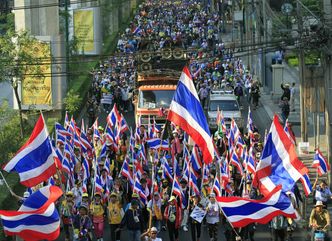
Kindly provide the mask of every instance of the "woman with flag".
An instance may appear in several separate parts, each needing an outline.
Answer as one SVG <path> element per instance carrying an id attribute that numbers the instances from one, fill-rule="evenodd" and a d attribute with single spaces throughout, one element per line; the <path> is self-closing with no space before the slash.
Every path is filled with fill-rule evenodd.
<path id="1" fill-rule="evenodd" d="M 210 240 L 211 241 L 217 241 L 218 233 L 218 222 L 219 224 L 221 210 L 218 203 L 216 201 L 216 197 L 215 193 L 211 193 L 209 196 L 209 202 L 206 209 L 207 212 L 206 217 L 206 221 L 208 225 L 208 229 Z"/>
<path id="2" fill-rule="evenodd" d="M 97 239 L 97 241 L 103 241 L 104 221 L 105 212 L 103 203 L 102 201 L 101 194 L 100 192 L 96 192 L 94 196 L 94 200 L 92 202 L 90 206 L 90 215 L 91 215 L 94 227 L 94 232 Z"/>

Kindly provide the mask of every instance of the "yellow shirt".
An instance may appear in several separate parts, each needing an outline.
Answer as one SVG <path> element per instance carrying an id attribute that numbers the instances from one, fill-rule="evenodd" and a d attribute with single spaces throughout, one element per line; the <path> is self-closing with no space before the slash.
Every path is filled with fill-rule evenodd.
<path id="1" fill-rule="evenodd" d="M 91 203 L 90 208 L 90 214 L 94 216 L 95 217 L 102 217 L 104 213 L 104 209 L 102 204 L 99 204 Z"/>
<path id="2" fill-rule="evenodd" d="M 109 216 L 109 224 L 120 224 L 122 219 L 122 210 L 121 205 L 117 202 L 113 204 L 111 201 L 108 206 Z"/>

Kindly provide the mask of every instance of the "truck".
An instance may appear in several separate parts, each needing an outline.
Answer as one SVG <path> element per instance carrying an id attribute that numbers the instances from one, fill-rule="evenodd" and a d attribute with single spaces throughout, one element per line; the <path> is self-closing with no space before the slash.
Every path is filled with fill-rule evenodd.
<path id="1" fill-rule="evenodd" d="M 135 119 L 136 125 L 146 125 L 154 119 L 157 124 L 161 124 L 165 123 L 168 111 L 180 76 L 182 72 L 178 71 L 169 69 L 167 70 L 160 70 L 145 72 L 138 72 L 136 84 L 136 92 L 134 96 L 135 115 Z"/>

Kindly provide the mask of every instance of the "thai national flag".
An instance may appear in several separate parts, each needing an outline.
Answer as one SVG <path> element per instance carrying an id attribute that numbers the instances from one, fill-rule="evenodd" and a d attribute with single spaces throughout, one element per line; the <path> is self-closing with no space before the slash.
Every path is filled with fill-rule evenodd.
<path id="1" fill-rule="evenodd" d="M 92 151 L 92 149 L 93 149 L 91 144 L 86 135 L 83 131 L 81 131 L 80 136 L 80 141 L 83 152 Z"/>
<path id="2" fill-rule="evenodd" d="M 129 130 L 129 128 L 125 119 L 121 113 L 121 116 L 119 122 L 119 129 L 120 133 L 123 133 Z"/>
<path id="3" fill-rule="evenodd" d="M 222 196 L 220 183 L 217 177 L 215 177 L 213 188 L 213 190 L 215 193 L 217 197 L 218 197 Z"/>
<path id="4" fill-rule="evenodd" d="M 296 142 L 296 137 L 295 137 L 293 132 L 290 131 L 291 129 L 287 118 L 286 121 L 286 122 L 284 126 L 284 130 L 287 135 L 293 144 L 297 143 Z"/>
<path id="5" fill-rule="evenodd" d="M 64 128 L 67 129 L 69 127 L 70 123 L 69 118 L 67 110 L 65 114 Z"/>
<path id="6" fill-rule="evenodd" d="M 214 157 L 214 152 L 213 143 L 208 125 L 194 85 L 191 76 L 189 69 L 185 66 L 179 80 L 178 85 L 171 103 L 167 119 L 171 121 L 175 124 L 179 126 L 190 135 L 190 136 L 194 141 L 200 148 L 203 154 L 203 158 L 206 163 L 211 163 Z"/>
<path id="7" fill-rule="evenodd" d="M 112 127 L 118 124 L 121 119 L 121 116 L 117 108 L 116 104 L 115 103 L 111 111 L 107 117 L 107 122 L 110 127 Z"/>
<path id="8" fill-rule="evenodd" d="M 225 161 L 221 163 L 220 168 L 220 172 L 221 178 L 223 182 L 224 183 L 226 184 L 222 186 L 225 187 L 226 185 L 230 180 L 229 167 L 227 162 Z"/>
<path id="9" fill-rule="evenodd" d="M 318 172 L 320 176 L 329 172 L 330 171 L 330 167 L 327 161 L 323 155 L 322 154 L 321 152 L 317 147 L 316 152 L 314 158 L 314 160 L 312 166 L 317 168 Z"/>
<path id="10" fill-rule="evenodd" d="M 20 183 L 28 187 L 32 187 L 44 181 L 48 180 L 48 178 L 56 173 L 56 168 L 55 161 L 58 162 L 55 151 L 53 149 L 46 126 L 42 115 L 41 114 L 28 141 L 24 144 L 13 158 L 4 166 L 4 170 L 8 172 L 16 171 L 20 175 Z"/>
<path id="11" fill-rule="evenodd" d="M 157 150 L 161 148 L 161 150 L 168 150 L 169 148 L 169 144 L 167 140 L 162 140 L 159 138 L 151 138 L 153 139 L 146 140 L 146 142 L 150 149 L 157 149 Z"/>
<path id="12" fill-rule="evenodd" d="M 147 204 L 147 198 L 144 192 L 144 190 L 138 179 L 136 179 L 134 185 L 133 192 L 138 194 L 140 198 L 141 201 L 145 204 Z"/>
<path id="13" fill-rule="evenodd" d="M 194 146 L 192 152 L 191 157 L 190 161 L 191 159 L 192 166 L 193 168 L 196 172 L 200 172 L 199 171 L 202 167 L 202 163 L 198 147 L 196 146 Z"/>
<path id="14" fill-rule="evenodd" d="M 176 176 L 174 176 L 172 188 L 172 190 L 171 194 L 173 194 L 173 193 L 179 197 L 181 198 L 182 196 L 182 192 L 178 179 L 177 180 Z"/>
<path id="15" fill-rule="evenodd" d="M 244 171 L 243 172 L 243 167 L 237 154 L 234 150 L 233 153 L 231 157 L 230 162 L 233 166 L 235 166 L 241 175 L 243 175 Z"/>
<path id="16" fill-rule="evenodd" d="M 301 183 L 302 183 L 305 194 L 307 197 L 312 191 L 312 187 L 308 174 L 303 174 L 300 178 Z"/>
<path id="17" fill-rule="evenodd" d="M 222 209 L 224 214 L 233 227 L 237 228 L 244 227 L 251 223 L 256 223 L 254 222 L 265 224 L 269 222 L 273 217 L 280 215 L 291 218 L 296 218 L 296 214 L 295 210 L 292 205 L 290 200 L 282 191 L 280 186 L 278 186 L 261 200 L 253 200 L 245 198 L 239 197 L 217 197 L 217 201 Z"/>
<path id="18" fill-rule="evenodd" d="M 164 176 L 166 176 L 172 181 L 173 181 L 173 177 L 171 169 L 166 159 L 164 158 L 163 157 L 162 161 Z"/>
<path id="19" fill-rule="evenodd" d="M 104 191 L 102 182 L 100 176 L 96 175 L 95 180 L 95 192 L 98 192 L 103 193 L 103 191 Z"/>
<path id="20" fill-rule="evenodd" d="M 87 160 L 87 159 L 84 158 L 82 164 L 82 165 L 84 172 L 84 176 L 85 178 L 89 178 L 90 176 L 90 169 L 89 164 Z"/>
<path id="21" fill-rule="evenodd" d="M 71 135 L 61 124 L 56 122 L 55 125 L 55 129 L 57 142 L 59 142 L 63 144 L 65 144 L 66 140 L 67 139 L 71 137 Z"/>
<path id="22" fill-rule="evenodd" d="M 98 118 L 97 118 L 94 123 L 93 126 L 93 139 L 101 139 L 101 138 L 98 128 Z"/>
<path id="23" fill-rule="evenodd" d="M 250 109 L 250 105 L 249 107 L 248 113 L 247 124 L 247 128 L 249 137 L 252 139 L 254 138 L 253 133 L 254 135 L 254 127 L 252 118 L 252 114 Z"/>
<path id="24" fill-rule="evenodd" d="M 298 180 L 303 177 L 303 175 L 308 173 L 308 170 L 302 162 L 298 159 L 295 148 L 280 124 L 277 116 L 274 116 L 274 119 L 270 129 L 262 154 L 261 159 L 256 168 L 256 173 L 252 183 L 256 186 L 259 186 L 260 192 L 264 195 L 266 195 L 273 190 L 276 186 L 281 184 L 284 192 L 290 191 Z"/>
<path id="25" fill-rule="evenodd" d="M 129 167 L 129 165 L 127 159 L 123 162 L 123 164 L 120 172 L 120 176 L 121 175 L 125 177 L 129 180 L 130 184 L 133 185 L 134 183 L 131 171 Z"/>
<path id="26" fill-rule="evenodd" d="M 54 203 L 62 194 L 62 192 L 60 188 L 56 186 L 46 186 L 41 188 L 37 191 L 31 194 L 31 196 L 25 200 L 23 204 L 18 211 L 10 211 L 0 210 L 0 216 L 5 234 L 11 236 L 16 235 L 25 240 L 33 241 L 42 240 L 53 240 L 57 239 L 60 233 L 60 220 L 59 215 Z"/>
<path id="27" fill-rule="evenodd" d="M 195 194 L 200 194 L 200 193 L 197 182 L 197 178 L 194 172 L 193 171 L 192 169 L 190 172 L 190 176 L 189 183 L 190 187 L 191 187 Z"/>
<path id="28" fill-rule="evenodd" d="M 134 29 L 133 33 L 134 35 L 138 35 L 141 34 L 142 30 L 140 26 L 138 26 Z"/>
<path id="29" fill-rule="evenodd" d="M 178 163 L 177 159 L 175 158 L 173 162 L 173 169 L 176 176 L 179 177 L 181 176 L 181 171 L 179 166 Z"/>
<path id="30" fill-rule="evenodd" d="M 247 157 L 246 168 L 249 173 L 254 174 L 255 174 L 256 166 L 255 159 L 253 151 L 253 147 L 250 147 L 248 156 Z"/>

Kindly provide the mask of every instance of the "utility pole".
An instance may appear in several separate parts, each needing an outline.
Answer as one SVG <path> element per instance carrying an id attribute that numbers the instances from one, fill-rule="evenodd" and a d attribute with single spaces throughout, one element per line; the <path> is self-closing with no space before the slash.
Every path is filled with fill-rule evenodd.
<path id="1" fill-rule="evenodd" d="M 324 60 L 323 62 L 324 66 L 325 98 L 325 123 L 326 131 L 327 157 L 328 161 L 331 167 L 332 161 L 331 155 L 332 149 L 331 142 L 332 138 L 331 121 L 331 112 L 332 106 L 331 102 L 332 100 L 331 96 L 332 92 L 332 87 L 331 83 L 332 79 L 332 40 L 330 36 L 327 45 L 328 50 L 324 52 Z M 323 5 L 325 22 L 328 28 L 332 28 L 332 7 L 331 0 L 323 0 Z M 332 179 L 331 174 L 332 173 L 328 172 L 329 185 L 332 187 Z"/>
<path id="2" fill-rule="evenodd" d="M 305 87 L 305 77 L 304 70 L 305 66 L 304 55 L 303 43 L 302 42 L 303 26 L 302 7 L 298 0 L 297 3 L 297 15 L 298 21 L 299 47 L 299 70 L 300 90 L 300 105 L 301 135 L 301 141 L 303 142 L 307 142 L 308 138 L 307 131 L 307 115 L 305 105 L 304 95 Z"/>

